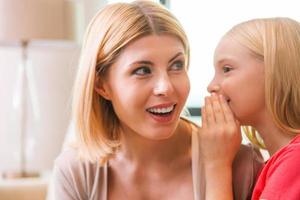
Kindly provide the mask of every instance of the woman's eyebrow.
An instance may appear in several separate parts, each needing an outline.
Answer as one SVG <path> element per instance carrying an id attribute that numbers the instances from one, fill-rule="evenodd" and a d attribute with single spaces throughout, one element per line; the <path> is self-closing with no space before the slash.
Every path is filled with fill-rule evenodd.
<path id="1" fill-rule="evenodd" d="M 136 61 L 130 64 L 130 65 L 141 64 L 150 65 L 154 65 L 154 63 L 148 60 L 138 60 L 140 61 Z M 173 62 L 176 58 L 184 54 L 182 52 L 178 52 L 176 55 L 171 58 L 168 62 L 169 63 Z"/>
<path id="2" fill-rule="evenodd" d="M 168 63 L 170 63 L 174 61 L 178 56 L 183 55 L 183 53 L 182 52 L 178 52 L 177 54 L 170 59 Z"/>
<path id="3" fill-rule="evenodd" d="M 152 65 L 153 65 L 153 62 L 145 60 L 140 60 L 142 61 L 137 61 L 130 64 L 130 65 L 139 64 Z"/>

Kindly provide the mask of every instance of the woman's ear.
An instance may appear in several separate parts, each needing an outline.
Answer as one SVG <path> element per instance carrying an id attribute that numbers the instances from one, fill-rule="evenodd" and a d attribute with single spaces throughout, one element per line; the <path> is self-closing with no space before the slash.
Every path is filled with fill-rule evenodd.
<path id="1" fill-rule="evenodd" d="M 95 85 L 94 88 L 97 93 L 101 96 L 107 100 L 110 100 L 111 99 L 109 87 L 106 81 L 105 80 L 101 80 L 98 76 L 95 81 Z"/>

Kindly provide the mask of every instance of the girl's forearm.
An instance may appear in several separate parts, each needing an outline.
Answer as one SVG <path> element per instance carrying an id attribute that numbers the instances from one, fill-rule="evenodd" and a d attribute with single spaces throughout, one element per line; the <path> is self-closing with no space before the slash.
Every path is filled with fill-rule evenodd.
<path id="1" fill-rule="evenodd" d="M 233 200 L 232 178 L 232 168 L 230 165 L 218 164 L 209 164 L 211 165 L 207 165 L 204 167 L 205 171 L 205 200 L 216 200 L 214 199 L 223 200 Z"/>

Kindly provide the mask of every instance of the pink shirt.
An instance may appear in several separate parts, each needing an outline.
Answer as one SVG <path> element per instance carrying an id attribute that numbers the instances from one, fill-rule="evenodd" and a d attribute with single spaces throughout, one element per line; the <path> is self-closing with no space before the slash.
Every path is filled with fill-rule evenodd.
<path id="1" fill-rule="evenodd" d="M 275 153 L 268 161 L 259 176 L 253 192 L 252 200 L 282 200 L 300 200 L 300 135 L 298 135 L 287 145 Z"/>

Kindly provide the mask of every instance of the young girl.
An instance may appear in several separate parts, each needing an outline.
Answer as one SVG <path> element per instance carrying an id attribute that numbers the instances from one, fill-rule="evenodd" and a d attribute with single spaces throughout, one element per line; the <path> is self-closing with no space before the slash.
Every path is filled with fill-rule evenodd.
<path id="1" fill-rule="evenodd" d="M 74 92 L 73 112 L 78 136 L 76 146 L 61 153 L 55 162 L 54 177 L 54 192 L 57 199 L 69 200 L 80 199 L 129 199 L 133 200 L 138 199 L 199 199 L 204 195 L 203 172 L 200 159 L 198 127 L 189 121 L 179 117 L 189 92 L 190 87 L 187 71 L 189 60 L 189 45 L 185 34 L 180 24 L 168 11 L 158 4 L 148 1 L 137 1 L 132 3 L 120 3 L 108 5 L 94 17 L 88 28 L 82 50 L 81 60 Z M 234 161 L 234 188 L 237 199 L 246 199 L 251 193 L 256 175 L 260 167 L 259 156 L 251 146 L 240 146 L 238 142 L 236 148 L 240 150 Z"/>
<path id="2" fill-rule="evenodd" d="M 300 200 L 300 135 L 300 26 L 299 22 L 288 18 L 270 18 L 268 19 L 256 19 L 239 24 L 232 28 L 221 40 L 216 49 L 214 59 L 215 75 L 208 87 L 211 97 L 207 97 L 203 114 L 203 131 L 201 147 L 203 154 L 205 168 L 207 199 L 213 199 L 214 194 L 219 199 L 232 199 L 232 189 L 228 187 L 220 189 L 220 184 L 231 186 L 230 171 L 230 166 L 236 151 L 232 146 L 239 139 L 240 134 L 236 129 L 239 125 L 250 126 L 247 131 L 252 140 L 258 141 L 256 130 L 261 137 L 266 148 L 271 156 L 260 174 L 253 193 L 252 200 L 267 199 L 274 200 L 279 199 Z M 228 174 L 221 180 L 216 180 L 216 174 Z M 227 103 L 234 114 L 228 110 Z M 211 147 L 212 142 L 215 146 Z"/>

